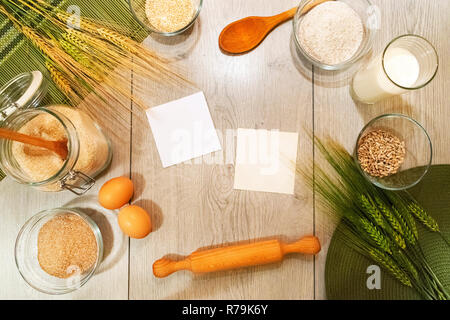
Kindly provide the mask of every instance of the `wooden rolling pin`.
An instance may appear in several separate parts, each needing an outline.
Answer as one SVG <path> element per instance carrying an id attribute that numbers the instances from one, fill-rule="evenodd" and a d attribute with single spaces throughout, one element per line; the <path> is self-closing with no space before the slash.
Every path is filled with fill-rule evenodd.
<path id="1" fill-rule="evenodd" d="M 179 261 L 175 261 L 164 258 L 157 261 L 153 264 L 153 272 L 156 277 L 161 278 L 166 277 L 175 272 L 182 270 L 188 270 L 197 273 L 206 273 L 259 265 L 267 264 L 281 261 L 285 255 L 290 253 L 317 254 L 321 248 L 320 243 L 318 238 L 313 236 L 307 236 L 294 243 L 287 244 L 277 240 L 269 240 L 248 244 L 225 247 L 195 252 L 183 260 Z"/>

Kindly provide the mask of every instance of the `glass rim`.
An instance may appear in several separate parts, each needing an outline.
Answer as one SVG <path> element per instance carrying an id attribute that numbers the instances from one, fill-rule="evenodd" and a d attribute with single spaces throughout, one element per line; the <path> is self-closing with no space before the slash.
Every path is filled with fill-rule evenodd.
<path id="1" fill-rule="evenodd" d="M 133 5 L 132 4 L 132 0 L 127 0 L 130 10 L 133 15 L 135 19 L 143 28 L 149 32 L 169 37 L 178 35 L 186 31 L 187 30 L 194 24 L 198 17 L 202 9 L 204 0 L 199 0 L 199 4 L 197 7 L 196 12 L 192 19 L 187 25 L 180 29 L 172 32 L 166 32 L 160 31 L 151 27 L 147 24 L 142 21 L 137 15 Z"/>
<path id="2" fill-rule="evenodd" d="M 299 19 L 298 14 L 305 6 L 315 0 L 301 0 L 296 13 L 294 17 L 293 22 L 294 37 L 296 46 L 307 59 L 314 65 L 322 69 L 330 71 L 335 71 L 342 70 L 348 67 L 357 62 L 365 56 L 372 48 L 374 37 L 376 33 L 376 29 L 371 29 L 366 27 L 363 20 L 364 30 L 371 30 L 367 37 L 368 39 L 364 49 L 364 47 L 362 43 L 357 52 L 349 59 L 341 63 L 332 65 L 326 64 L 316 59 L 310 55 L 305 51 L 301 45 L 296 28 Z M 368 6 L 373 6 L 372 0 L 360 0 L 366 2 Z"/>
<path id="3" fill-rule="evenodd" d="M 376 117 L 370 121 L 364 126 L 360 132 L 356 141 L 354 161 L 357 163 L 357 167 L 361 174 L 371 183 L 378 187 L 386 190 L 395 191 L 399 191 L 409 189 L 417 185 L 425 176 L 428 172 L 431 166 L 433 158 L 433 145 L 430 137 L 428 133 L 424 127 L 420 123 L 414 119 L 406 115 L 397 113 L 391 113 L 387 114 L 384 114 Z M 372 125 L 379 120 L 386 118 L 402 118 L 409 121 L 421 130 L 425 135 L 427 139 L 430 149 L 430 154 L 428 163 L 424 166 L 426 167 L 422 175 L 414 182 L 408 185 L 400 187 L 389 187 L 368 178 L 370 176 L 362 169 L 359 161 L 358 150 L 358 146 L 360 141 L 363 136 L 364 132 Z"/>
<path id="4" fill-rule="evenodd" d="M 388 43 L 383 51 L 382 56 L 382 68 L 384 73 L 391 83 L 398 87 L 402 89 L 411 91 L 420 89 L 428 85 L 436 76 L 439 69 L 439 56 L 437 51 L 433 44 L 428 40 L 424 37 L 419 35 L 413 34 L 404 34 L 399 36 L 398 36 L 393 39 Z M 436 67 L 434 72 L 430 79 L 424 83 L 418 86 L 412 87 L 408 87 L 402 86 L 398 84 L 393 80 L 391 78 L 388 74 L 385 68 L 385 56 L 388 50 L 391 46 L 393 44 L 400 39 L 406 37 L 411 37 L 420 39 L 426 42 L 432 49 L 436 57 Z"/>
<path id="5" fill-rule="evenodd" d="M 42 211 L 34 215 L 26 221 L 20 230 L 16 238 L 14 249 L 14 255 L 16 267 L 23 280 L 31 287 L 40 292 L 53 295 L 57 295 L 66 294 L 75 291 L 83 286 L 96 272 L 101 264 L 103 258 L 104 246 L 102 235 L 97 223 L 91 218 L 80 210 L 75 208 L 66 208 L 62 207 Z M 73 287 L 59 288 L 45 288 L 39 287 L 27 278 L 20 266 L 18 250 L 19 250 L 19 244 L 27 230 L 27 227 L 30 227 L 33 221 L 33 226 L 46 217 L 50 215 L 56 216 L 56 215 L 65 213 L 74 214 L 80 217 L 89 226 L 95 237 L 97 245 L 97 258 L 94 265 L 92 266 L 90 271 L 81 279 L 77 286 Z"/>

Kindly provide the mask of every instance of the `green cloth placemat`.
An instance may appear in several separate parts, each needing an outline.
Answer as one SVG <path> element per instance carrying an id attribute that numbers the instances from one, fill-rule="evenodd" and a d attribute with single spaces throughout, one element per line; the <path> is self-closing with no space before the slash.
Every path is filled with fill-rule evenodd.
<path id="1" fill-rule="evenodd" d="M 381 289 L 368 290 L 366 282 L 370 275 L 366 273 L 368 267 L 377 264 L 345 245 L 341 232 L 335 232 L 329 246 L 326 263 L 325 276 L 327 299 L 350 300 L 360 299 L 367 300 L 399 300 L 422 299 L 414 290 L 402 285 L 381 267 Z M 446 239 L 450 239 L 450 165 L 432 166 L 430 171 L 420 184 L 409 190 L 419 202 L 438 223 Z M 419 241 L 431 266 L 445 287 L 450 291 L 450 249 L 439 234 L 429 232 L 424 229 L 421 224 L 417 223 L 419 231 Z"/>

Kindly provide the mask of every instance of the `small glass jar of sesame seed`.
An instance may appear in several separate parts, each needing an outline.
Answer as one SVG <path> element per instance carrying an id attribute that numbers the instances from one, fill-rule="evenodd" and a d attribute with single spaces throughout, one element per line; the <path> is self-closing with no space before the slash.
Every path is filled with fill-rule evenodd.
<path id="1" fill-rule="evenodd" d="M 130 8 L 136 19 L 144 28 L 150 32 L 159 34 L 165 36 L 174 36 L 183 33 L 193 26 L 201 11 L 203 0 L 128 0 Z"/>

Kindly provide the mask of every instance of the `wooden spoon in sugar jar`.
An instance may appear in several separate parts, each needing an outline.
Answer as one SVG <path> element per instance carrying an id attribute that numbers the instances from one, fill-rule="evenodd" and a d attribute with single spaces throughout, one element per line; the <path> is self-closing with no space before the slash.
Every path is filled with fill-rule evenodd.
<path id="1" fill-rule="evenodd" d="M 11 140 L 39 147 L 41 147 L 54 152 L 63 160 L 67 159 L 68 153 L 68 148 L 66 139 L 58 141 L 51 141 L 36 137 L 23 134 L 13 131 L 1 128 L 0 129 L 0 138 Z"/>
<path id="2" fill-rule="evenodd" d="M 238 54 L 245 53 L 252 50 L 258 46 L 273 29 L 282 23 L 294 17 L 298 8 L 296 7 L 277 15 L 268 17 L 258 17 L 254 16 L 245 18 L 234 22 L 224 28 L 219 37 L 219 47 L 225 52 L 233 54 Z M 302 10 L 301 14 L 305 14 L 318 5 L 329 0 L 315 0 L 307 4 Z"/>

